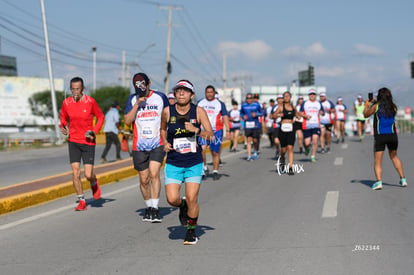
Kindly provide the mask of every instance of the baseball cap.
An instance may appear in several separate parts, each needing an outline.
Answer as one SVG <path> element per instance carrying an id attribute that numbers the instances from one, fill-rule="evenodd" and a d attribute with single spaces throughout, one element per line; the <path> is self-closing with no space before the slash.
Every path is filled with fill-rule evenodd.
<path id="1" fill-rule="evenodd" d="M 316 96 L 317 93 L 315 89 L 311 89 L 308 91 L 308 95 L 313 94 L 315 94 Z"/>
<path id="2" fill-rule="evenodd" d="M 279 94 L 277 95 L 277 99 L 283 98 L 283 95 Z"/>
<path id="3" fill-rule="evenodd" d="M 117 101 L 114 101 L 111 106 L 111 107 L 115 108 L 119 105 L 121 104 Z"/>
<path id="4" fill-rule="evenodd" d="M 168 99 L 173 98 L 175 98 L 174 94 L 170 92 L 168 95 Z"/>
<path id="5" fill-rule="evenodd" d="M 299 98 L 297 99 L 303 99 L 305 98 L 301 95 L 297 97 Z"/>
<path id="6" fill-rule="evenodd" d="M 326 94 L 323 92 L 322 92 L 318 95 L 320 96 L 324 96 L 325 98 Z"/>
<path id="7" fill-rule="evenodd" d="M 148 77 L 145 73 L 138 73 L 134 75 L 133 80 L 133 85 L 135 89 L 135 92 L 141 97 L 146 95 L 147 93 L 147 86 L 150 82 L 149 78 Z"/>
<path id="8" fill-rule="evenodd" d="M 186 80 L 181 80 L 177 82 L 175 86 L 174 86 L 172 90 L 175 92 L 179 87 L 187 88 L 188 89 L 193 93 L 196 91 L 194 91 L 194 87 L 193 85 L 190 81 Z"/>
<path id="9" fill-rule="evenodd" d="M 343 101 L 343 98 L 342 97 L 338 97 L 337 101 Z"/>
<path id="10" fill-rule="evenodd" d="M 361 98 L 362 100 L 362 96 L 360 95 L 358 95 L 357 98 L 360 99 Z"/>

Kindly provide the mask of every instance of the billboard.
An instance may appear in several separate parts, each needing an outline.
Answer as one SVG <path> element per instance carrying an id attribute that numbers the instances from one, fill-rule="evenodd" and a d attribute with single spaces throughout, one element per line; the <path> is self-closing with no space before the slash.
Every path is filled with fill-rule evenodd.
<path id="1" fill-rule="evenodd" d="M 31 111 L 31 107 L 28 100 L 34 93 L 50 90 L 49 79 L 45 78 L 21 77 L 10 77 L 0 76 L 0 126 L 14 126 L 21 127 L 27 125 L 33 126 L 36 125 L 53 125 L 54 123 L 52 118 L 48 118 L 46 119 L 40 116 L 34 116 Z M 54 79 L 55 90 L 64 91 L 64 83 L 63 79 Z"/>

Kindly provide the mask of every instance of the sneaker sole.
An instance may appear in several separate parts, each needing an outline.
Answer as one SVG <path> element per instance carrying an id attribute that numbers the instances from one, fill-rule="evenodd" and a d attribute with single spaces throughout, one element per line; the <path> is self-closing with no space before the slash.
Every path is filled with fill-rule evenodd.
<path id="1" fill-rule="evenodd" d="M 379 187 L 372 188 L 372 190 L 382 190 L 382 186 L 377 186 Z"/>
<path id="2" fill-rule="evenodd" d="M 153 223 L 160 223 L 163 221 L 160 219 L 154 219 L 149 222 Z"/>
<path id="3" fill-rule="evenodd" d="M 184 241 L 184 245 L 193 245 L 197 244 L 198 240 L 199 240 L 197 236 L 196 239 L 196 240 L 191 242 L 189 241 Z"/>

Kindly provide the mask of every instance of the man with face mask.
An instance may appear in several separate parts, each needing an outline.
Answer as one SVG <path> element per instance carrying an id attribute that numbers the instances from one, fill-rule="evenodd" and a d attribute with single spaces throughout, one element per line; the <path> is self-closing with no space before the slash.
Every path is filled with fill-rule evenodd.
<path id="1" fill-rule="evenodd" d="M 139 73 L 134 75 L 133 82 L 135 93 L 130 95 L 127 100 L 124 115 L 125 123 L 128 125 L 132 124 L 133 134 L 133 146 L 132 153 L 134 168 L 139 171 L 140 187 L 146 206 L 145 212 L 142 220 L 154 223 L 158 223 L 162 221 L 158 209 L 160 190 L 160 169 L 165 155 L 160 136 L 160 130 L 161 116 L 163 108 L 169 105 L 167 97 L 162 93 L 150 89 L 150 80 L 145 73 Z"/>

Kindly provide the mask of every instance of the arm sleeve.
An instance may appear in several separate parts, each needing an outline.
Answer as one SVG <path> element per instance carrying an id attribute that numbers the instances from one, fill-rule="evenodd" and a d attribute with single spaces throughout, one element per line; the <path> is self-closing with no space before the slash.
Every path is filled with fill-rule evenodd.
<path id="1" fill-rule="evenodd" d="M 221 115 L 224 116 L 228 116 L 229 114 L 226 107 L 224 103 L 220 101 L 221 105 Z"/>

